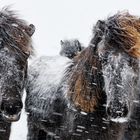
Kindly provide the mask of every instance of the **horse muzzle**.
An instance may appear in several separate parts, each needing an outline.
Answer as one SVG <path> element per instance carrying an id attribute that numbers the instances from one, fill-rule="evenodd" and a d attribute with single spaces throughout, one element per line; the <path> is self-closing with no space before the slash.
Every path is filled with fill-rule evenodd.
<path id="1" fill-rule="evenodd" d="M 113 119 L 120 118 L 126 118 L 128 116 L 129 108 L 127 104 L 125 103 L 123 103 L 123 104 L 119 102 L 114 104 L 111 102 L 110 101 L 109 106 L 108 104 L 106 108 L 107 114 L 108 116 Z"/>
<path id="2" fill-rule="evenodd" d="M 5 121 L 11 122 L 18 121 L 20 117 L 22 106 L 23 108 L 23 105 L 21 100 L 8 100 L 10 101 L 6 100 L 2 100 L 1 108 L 0 108 L 2 116 Z"/>

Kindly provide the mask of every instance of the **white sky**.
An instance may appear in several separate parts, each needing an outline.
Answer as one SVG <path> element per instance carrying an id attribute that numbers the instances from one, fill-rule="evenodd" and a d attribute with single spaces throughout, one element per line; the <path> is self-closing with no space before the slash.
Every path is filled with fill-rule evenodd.
<path id="1" fill-rule="evenodd" d="M 93 24 L 95 24 L 98 19 L 103 19 L 110 15 L 117 12 L 119 10 L 128 10 L 132 13 L 137 14 L 135 15 L 140 15 L 140 1 L 138 0 L 0 0 L 0 7 L 7 5 L 11 5 L 12 3 L 12 9 L 17 10 L 18 10 L 18 12 L 21 16 L 21 18 L 26 19 L 29 23 L 33 23 L 36 27 L 36 31 L 34 35 L 34 46 L 39 54 L 53 55 L 58 54 L 58 53 L 60 49 L 60 40 L 63 39 L 77 38 L 85 45 L 87 45 L 90 39 Z"/>

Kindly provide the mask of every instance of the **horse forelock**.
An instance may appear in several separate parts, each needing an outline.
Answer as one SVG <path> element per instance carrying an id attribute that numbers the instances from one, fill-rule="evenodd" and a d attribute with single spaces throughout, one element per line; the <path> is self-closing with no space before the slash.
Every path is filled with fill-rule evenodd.
<path id="1" fill-rule="evenodd" d="M 19 18 L 18 19 L 17 13 L 16 15 L 15 11 L 9 10 L 9 8 L 5 7 L 7 8 L 3 8 L 0 12 L 0 47 L 7 47 L 10 49 L 8 50 L 16 51 L 18 55 L 20 55 L 25 56 L 29 54 L 33 54 L 33 48 L 31 44 L 31 37 L 26 33 L 26 29 L 28 28 L 27 22 L 23 20 Z"/>
<path id="2" fill-rule="evenodd" d="M 132 56 L 136 58 L 140 58 L 140 18 L 136 16 L 131 15 L 127 12 L 120 12 L 115 15 L 111 17 L 109 17 L 106 21 L 105 36 L 105 40 L 114 47 L 116 46 L 121 48 L 127 53 Z"/>

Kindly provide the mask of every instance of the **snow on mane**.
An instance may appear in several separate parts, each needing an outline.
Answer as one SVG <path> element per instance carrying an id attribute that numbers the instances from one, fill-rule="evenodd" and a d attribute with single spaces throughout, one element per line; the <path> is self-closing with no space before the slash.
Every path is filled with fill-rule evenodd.
<path id="1" fill-rule="evenodd" d="M 32 84 L 31 91 L 32 89 L 32 96 L 33 100 L 31 100 L 37 103 L 35 104 L 39 104 L 39 106 L 35 108 L 32 108 L 32 106 L 30 106 L 30 109 L 38 112 L 39 114 L 44 112 L 45 114 L 47 109 L 43 109 L 45 108 L 43 107 L 44 102 L 49 105 L 50 104 L 53 96 L 55 99 L 55 94 L 57 91 L 64 74 L 65 71 L 69 64 L 70 64 L 71 60 L 65 57 L 59 56 L 42 56 L 34 61 L 29 67 L 29 77 L 27 84 L 28 87 L 28 82 L 30 83 L 29 85 Z M 36 92 L 37 94 L 38 97 L 36 97 Z M 38 101 L 41 100 L 42 100 L 42 102 Z M 52 62 L 56 61 L 55 62 L 55 63 Z M 33 84 L 31 83 L 35 83 Z M 29 86 L 28 88 L 30 88 Z M 35 93 L 35 97 L 34 95 Z M 46 108 L 48 106 L 45 107 Z"/>

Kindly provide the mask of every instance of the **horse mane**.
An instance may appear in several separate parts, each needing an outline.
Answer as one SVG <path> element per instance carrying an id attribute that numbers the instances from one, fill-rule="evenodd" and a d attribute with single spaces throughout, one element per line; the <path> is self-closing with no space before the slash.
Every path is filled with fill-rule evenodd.
<path id="1" fill-rule="evenodd" d="M 20 55 L 25 56 L 29 54 L 33 54 L 33 48 L 31 44 L 31 38 L 28 34 L 27 30 L 29 27 L 25 21 L 19 18 L 18 17 L 15 11 L 10 10 L 9 7 L 4 7 L 0 12 L 0 48 L 4 47 L 8 47 L 9 49 L 10 50 L 15 51 Z"/>
<path id="2" fill-rule="evenodd" d="M 105 40 L 111 45 L 113 46 L 117 46 L 121 48 L 127 53 L 132 56 L 136 58 L 140 58 L 140 18 L 136 16 L 131 15 L 127 12 L 120 12 L 115 15 L 111 17 L 108 18 L 106 22 Z"/>
<path id="3" fill-rule="evenodd" d="M 75 107 L 85 112 L 93 112 L 99 105 L 99 103 L 102 96 L 103 98 L 103 91 L 101 87 L 103 86 L 102 78 L 101 65 L 97 52 L 97 46 L 98 42 L 100 42 L 103 32 L 103 28 L 102 27 L 104 22 L 99 20 L 94 28 L 94 37 L 91 41 L 89 45 L 89 47 L 85 48 L 79 55 L 75 57 L 73 61 L 72 68 L 68 69 L 70 71 L 66 73 L 69 73 L 68 89 L 68 93 L 67 94 L 72 103 L 76 106 Z M 99 28 L 98 29 L 98 30 L 95 29 Z"/>

